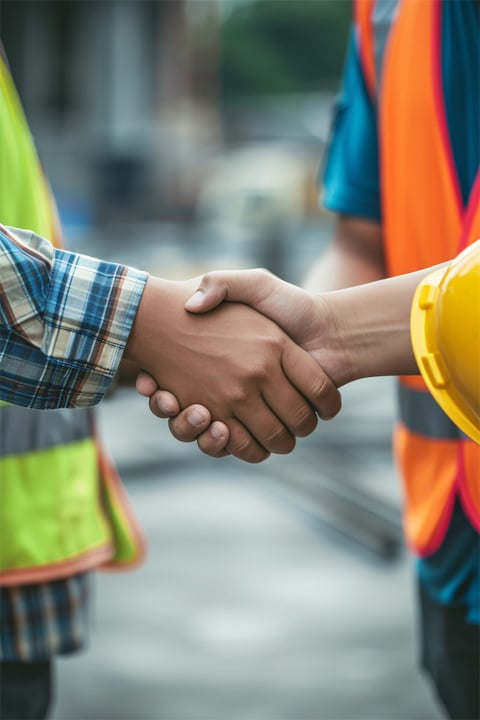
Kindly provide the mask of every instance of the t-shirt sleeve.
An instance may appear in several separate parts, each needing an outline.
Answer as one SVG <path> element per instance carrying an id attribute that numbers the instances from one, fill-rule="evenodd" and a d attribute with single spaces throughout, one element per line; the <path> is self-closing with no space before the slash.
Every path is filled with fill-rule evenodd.
<path id="1" fill-rule="evenodd" d="M 353 30 L 349 42 L 347 57 L 340 93 L 335 102 L 330 133 L 319 176 L 321 187 L 321 202 L 326 209 L 339 213 L 380 221 L 381 217 L 378 144 L 376 109 L 366 87 Z"/>

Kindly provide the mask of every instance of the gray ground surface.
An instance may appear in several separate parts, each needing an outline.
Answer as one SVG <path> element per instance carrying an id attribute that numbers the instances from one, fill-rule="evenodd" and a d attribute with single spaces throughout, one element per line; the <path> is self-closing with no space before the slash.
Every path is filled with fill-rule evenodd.
<path id="1" fill-rule="evenodd" d="M 375 380 L 345 388 L 345 414 L 300 443 L 295 453 L 252 467 L 231 459 L 214 461 L 171 439 L 165 425 L 146 413 L 144 400 L 125 390 L 101 406 L 100 416 L 106 442 L 120 467 L 137 512 L 146 531 L 150 548 L 148 562 L 136 573 L 95 577 L 92 643 L 87 653 L 59 661 L 59 685 L 54 720 L 430 720 L 441 717 L 426 685 L 416 669 L 411 561 L 398 543 L 399 492 L 388 449 L 393 400 L 390 381 Z"/>

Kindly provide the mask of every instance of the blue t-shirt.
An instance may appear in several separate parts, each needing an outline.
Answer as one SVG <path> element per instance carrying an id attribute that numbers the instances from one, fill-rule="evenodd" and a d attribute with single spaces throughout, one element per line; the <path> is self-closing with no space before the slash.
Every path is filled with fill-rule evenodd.
<path id="1" fill-rule="evenodd" d="M 379 168 L 377 115 L 366 86 L 356 44 L 352 32 L 341 91 L 336 104 L 331 136 L 323 174 L 323 205 L 334 212 L 381 221 L 381 196 Z M 449 132 L 463 199 L 466 203 L 480 164 L 480 135 L 479 126 L 480 90 L 480 29 L 478 5 L 474 0 L 444 0 L 442 4 L 442 77 Z M 441 548 L 428 558 L 418 560 L 418 570 L 421 581 L 433 599 L 442 604 L 468 606 L 468 621 L 480 623 L 480 538 L 467 519 L 458 500 L 454 507 L 452 520 Z"/>

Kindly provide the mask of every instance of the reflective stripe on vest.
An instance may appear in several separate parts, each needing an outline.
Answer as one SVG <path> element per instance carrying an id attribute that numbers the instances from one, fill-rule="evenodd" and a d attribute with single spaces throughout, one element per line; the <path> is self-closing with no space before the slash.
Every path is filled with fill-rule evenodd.
<path id="1" fill-rule="evenodd" d="M 143 559 L 145 552 L 144 539 L 117 474 L 97 441 L 91 411 L 73 410 L 36 411 L 2 404 L 0 408 L 0 585 L 13 585 L 54 579 L 100 566 L 119 567 L 135 565 Z M 0 55 L 0 215 L 4 223 L 19 227 L 26 227 L 47 238 L 57 247 L 62 245 L 55 203 L 41 168 L 22 108 L 4 60 Z"/>
<path id="2" fill-rule="evenodd" d="M 405 426 L 410 432 L 423 435 L 435 439 L 449 440 L 462 438 L 466 440 L 467 438 L 462 432 L 439 407 L 433 396 L 427 391 L 413 389 L 399 383 L 398 388 L 398 396 L 400 415 Z"/>
<path id="3" fill-rule="evenodd" d="M 463 207 L 448 133 L 441 78 L 441 0 L 404 0 L 398 3 L 381 0 L 357 0 L 356 27 L 361 62 L 371 94 L 378 104 L 382 190 L 382 215 L 388 273 L 393 276 L 440 263 L 453 257 L 464 247 L 480 237 L 480 172 L 473 186 L 467 207 Z M 459 497 L 466 514 L 475 528 L 480 531 L 480 447 L 463 437 L 430 396 L 421 378 L 402 378 L 400 391 L 401 423 L 395 434 L 395 450 L 405 484 L 405 529 L 408 542 L 418 554 L 429 555 L 441 545 L 449 523 L 455 497 Z"/>
<path id="4" fill-rule="evenodd" d="M 46 417 L 43 410 L 32 410 L 2 403 L 0 403 L 0 459 L 13 455 L 18 455 L 50 449 L 55 446 L 77 442 L 91 437 L 92 420 L 90 411 L 86 410 L 58 410 L 51 413 Z"/>

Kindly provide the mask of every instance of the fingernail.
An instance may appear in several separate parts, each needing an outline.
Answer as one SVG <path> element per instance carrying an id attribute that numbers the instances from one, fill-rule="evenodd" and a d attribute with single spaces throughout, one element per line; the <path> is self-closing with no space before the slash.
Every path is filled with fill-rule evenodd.
<path id="1" fill-rule="evenodd" d="M 169 414 L 176 411 L 174 407 L 170 407 L 159 399 L 157 399 L 157 405 L 159 409 L 162 413 Z"/>
<path id="2" fill-rule="evenodd" d="M 225 429 L 222 424 L 218 423 L 213 423 L 210 429 L 211 434 L 214 438 L 219 439 L 225 438 L 226 436 Z"/>
<path id="3" fill-rule="evenodd" d="M 203 303 L 204 299 L 204 292 L 199 289 L 186 301 L 185 307 L 190 308 L 194 308 L 198 307 Z"/>
<path id="4" fill-rule="evenodd" d="M 204 413 L 197 408 L 192 408 L 188 413 L 187 418 L 189 423 L 194 426 L 198 427 L 205 424 L 206 419 Z"/>

